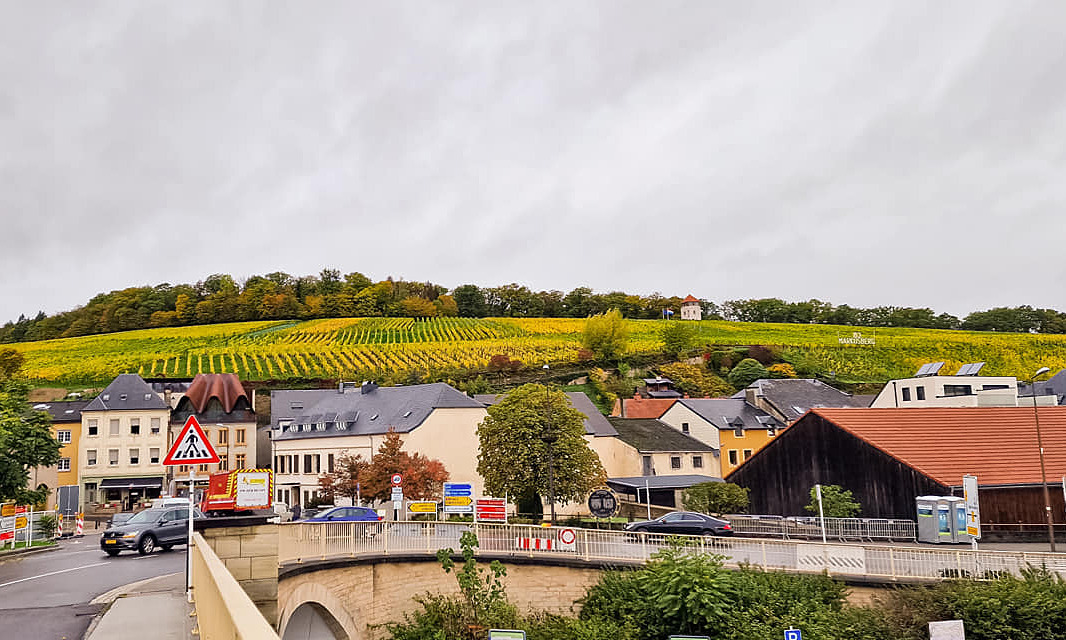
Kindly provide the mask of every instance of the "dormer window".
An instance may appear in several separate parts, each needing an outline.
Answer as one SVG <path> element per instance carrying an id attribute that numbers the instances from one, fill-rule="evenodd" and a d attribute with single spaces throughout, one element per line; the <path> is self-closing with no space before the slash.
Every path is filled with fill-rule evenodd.
<path id="1" fill-rule="evenodd" d="M 326 423 L 324 422 L 320 422 L 315 425 L 315 429 L 318 431 L 325 431 L 326 429 Z"/>
<path id="2" fill-rule="evenodd" d="M 295 410 L 302 410 L 303 408 L 303 403 L 301 402 L 295 402 L 295 401 L 290 403 L 290 409 Z"/>
<path id="3" fill-rule="evenodd" d="M 342 422 L 339 422 L 335 423 L 335 429 L 338 430 L 347 430 L 348 426 L 347 423 Z"/>
<path id="4" fill-rule="evenodd" d="M 375 414 L 371 416 L 370 419 L 372 421 L 376 420 L 379 416 L 379 414 Z"/>
<path id="5" fill-rule="evenodd" d="M 127 399 L 127 395 L 125 394 L 121 394 L 120 397 L 120 401 L 126 401 Z"/>
<path id="6" fill-rule="evenodd" d="M 104 394 L 101 396 L 103 401 L 105 401 L 105 402 L 110 400 L 110 394 Z"/>
<path id="7" fill-rule="evenodd" d="M 301 425 L 302 429 L 302 431 L 307 432 L 311 431 L 311 424 L 307 424 Z"/>
<path id="8" fill-rule="evenodd" d="M 407 410 L 403 415 L 404 418 L 411 416 L 412 412 L 413 411 Z"/>
<path id="9" fill-rule="evenodd" d="M 145 401 L 149 401 L 151 398 L 152 393 L 145 393 L 144 395 L 144 399 Z"/>

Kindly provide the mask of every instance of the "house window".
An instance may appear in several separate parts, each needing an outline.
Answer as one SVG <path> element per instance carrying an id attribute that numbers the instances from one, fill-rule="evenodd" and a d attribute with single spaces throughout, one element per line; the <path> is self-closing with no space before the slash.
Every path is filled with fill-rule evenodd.
<path id="1" fill-rule="evenodd" d="M 903 388 L 902 391 L 902 400 L 905 401 L 910 401 L 911 397 L 910 388 Z"/>
<path id="2" fill-rule="evenodd" d="M 228 456 L 220 457 L 220 461 L 218 467 L 218 471 L 228 471 Z"/>
<path id="3" fill-rule="evenodd" d="M 273 468 L 276 473 L 281 473 L 281 457 L 276 455 L 275 454 Z"/>
<path id="4" fill-rule="evenodd" d="M 926 399 L 925 394 L 925 390 L 924 386 L 916 386 L 916 399 L 920 401 Z"/>
<path id="5" fill-rule="evenodd" d="M 129 451 L 129 456 L 130 464 L 133 465 L 139 464 L 139 449 L 131 448 Z"/>
<path id="6" fill-rule="evenodd" d="M 86 462 L 88 466 L 95 466 L 97 463 L 97 451 L 94 449 L 90 449 L 86 451 L 87 455 L 87 460 Z"/>
<path id="7" fill-rule="evenodd" d="M 57 438 L 58 442 L 62 444 L 66 444 L 71 443 L 71 430 L 61 430 L 57 432 Z"/>
<path id="8" fill-rule="evenodd" d="M 737 426 L 734 430 L 734 436 L 738 438 L 743 438 L 744 436 L 744 431 L 743 426 Z"/>
<path id="9" fill-rule="evenodd" d="M 178 472 L 181 473 L 187 473 L 189 470 L 189 465 L 179 465 L 178 468 Z"/>
<path id="10" fill-rule="evenodd" d="M 236 429 L 236 444 L 241 445 L 246 444 L 246 429 Z"/>
<path id="11" fill-rule="evenodd" d="M 61 458 L 58 463 L 57 468 L 59 472 L 70 472 L 70 458 Z"/>
<path id="12" fill-rule="evenodd" d="M 753 450 L 749 449 L 745 449 L 744 451 L 743 449 L 743 456 L 744 460 L 748 460 L 752 455 L 753 454 Z"/>
<path id="13" fill-rule="evenodd" d="M 321 455 L 316 455 L 314 456 L 315 466 L 315 473 L 321 473 Z"/>
<path id="14" fill-rule="evenodd" d="M 702 456 L 695 455 L 692 459 L 692 464 L 693 468 L 698 469 L 703 468 L 703 460 Z"/>
<path id="15" fill-rule="evenodd" d="M 773 427 L 768 427 L 767 430 L 767 436 L 770 437 L 775 437 L 776 435 L 776 429 Z"/>
<path id="16" fill-rule="evenodd" d="M 670 460 L 671 464 L 671 469 L 681 469 L 681 456 L 671 456 Z"/>
<path id="17" fill-rule="evenodd" d="M 220 428 L 218 432 L 218 438 L 217 436 L 218 444 L 223 445 L 228 445 L 228 430 L 224 428 Z"/>
<path id="18" fill-rule="evenodd" d="M 950 397 L 965 396 L 972 395 L 972 389 L 971 385 L 944 385 L 944 397 Z"/>
<path id="19" fill-rule="evenodd" d="M 160 418 L 151 418 L 150 427 L 150 432 L 152 435 L 156 435 L 160 433 Z"/>
<path id="20" fill-rule="evenodd" d="M 111 419 L 109 426 L 109 432 L 110 436 L 119 436 L 120 434 L 119 429 L 120 431 L 119 420 L 117 419 Z"/>
<path id="21" fill-rule="evenodd" d="M 88 436 L 98 436 L 98 421 L 95 419 L 89 419 L 88 422 Z"/>
<path id="22" fill-rule="evenodd" d="M 109 466 L 117 466 L 119 463 L 119 449 L 109 449 Z"/>
<path id="23" fill-rule="evenodd" d="M 239 470 L 245 468 L 246 464 L 246 454 L 236 454 L 236 466 Z"/>
<path id="24" fill-rule="evenodd" d="M 308 474 L 312 473 L 312 454 L 305 454 L 304 459 L 303 472 Z"/>
<path id="25" fill-rule="evenodd" d="M 728 454 L 729 464 L 734 466 L 738 464 L 738 450 L 729 450 Z"/>
<path id="26" fill-rule="evenodd" d="M 200 464 L 198 467 L 198 471 L 203 472 L 207 472 L 208 470 L 208 466 L 210 465 L 204 464 Z"/>
<path id="27" fill-rule="evenodd" d="M 150 448 L 150 464 L 159 464 L 160 460 L 160 448 Z"/>
<path id="28" fill-rule="evenodd" d="M 139 435 L 140 429 L 139 418 L 131 418 L 130 423 L 130 431 L 131 435 Z"/>
<path id="29" fill-rule="evenodd" d="M 689 423 L 685 422 L 684 421 L 681 425 L 681 429 L 682 433 L 686 434 L 690 434 L 690 430 Z"/>
<path id="30" fill-rule="evenodd" d="M 328 473 L 334 473 L 334 464 L 335 466 L 334 454 L 330 453 L 332 454 L 328 454 L 327 465 Z"/>

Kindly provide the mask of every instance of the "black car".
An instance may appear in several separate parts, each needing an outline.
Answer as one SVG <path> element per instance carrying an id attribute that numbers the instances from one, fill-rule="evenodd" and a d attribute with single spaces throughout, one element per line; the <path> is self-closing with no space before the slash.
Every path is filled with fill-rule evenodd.
<path id="1" fill-rule="evenodd" d="M 733 532 L 729 523 L 724 520 L 703 514 L 692 512 L 672 512 L 654 520 L 633 522 L 626 525 L 626 530 L 632 532 L 641 532 L 662 534 L 732 536 Z"/>
<path id="2" fill-rule="evenodd" d="M 110 527 L 101 535 L 100 548 L 110 556 L 116 556 L 123 550 L 136 550 L 142 555 L 152 553 L 157 546 L 167 551 L 177 544 L 188 544 L 188 507 L 172 506 L 148 509 L 135 514 L 125 522 L 119 525 Z M 203 514 L 195 509 L 193 518 L 204 518 Z"/>

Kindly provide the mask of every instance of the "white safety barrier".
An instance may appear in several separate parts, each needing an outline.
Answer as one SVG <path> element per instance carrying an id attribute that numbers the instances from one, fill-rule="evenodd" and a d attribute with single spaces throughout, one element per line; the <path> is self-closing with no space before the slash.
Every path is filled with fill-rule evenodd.
<path id="1" fill-rule="evenodd" d="M 949 578 L 991 579 L 1007 573 L 1019 576 L 1027 567 L 1043 567 L 1066 578 L 1066 554 L 913 547 L 861 544 L 824 544 L 812 541 L 778 540 L 732 537 L 680 536 L 585 529 L 475 523 L 421 522 L 329 523 L 281 523 L 279 537 L 279 562 L 286 564 L 347 557 L 435 554 L 439 549 L 450 548 L 458 553 L 463 532 L 472 531 L 479 540 L 474 554 L 498 557 L 567 557 L 589 561 L 641 564 L 657 551 L 679 541 L 693 552 L 721 555 L 726 566 L 750 565 L 767 569 L 857 577 L 886 582 L 905 580 L 937 580 Z M 552 544 L 518 545 L 516 539 L 552 540 Z M 849 522 L 838 530 L 848 532 Z"/>

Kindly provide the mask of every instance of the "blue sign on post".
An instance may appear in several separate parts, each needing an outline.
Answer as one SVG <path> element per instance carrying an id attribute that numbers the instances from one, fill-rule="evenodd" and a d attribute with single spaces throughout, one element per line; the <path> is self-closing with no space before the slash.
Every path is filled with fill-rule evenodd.
<path id="1" fill-rule="evenodd" d="M 802 640 L 802 634 L 800 630 L 796 629 L 789 629 L 784 631 L 784 640 Z"/>
<path id="2" fill-rule="evenodd" d="M 454 513 L 474 513 L 473 496 L 473 488 L 471 483 L 445 482 L 443 488 L 443 513 L 447 514 Z"/>

